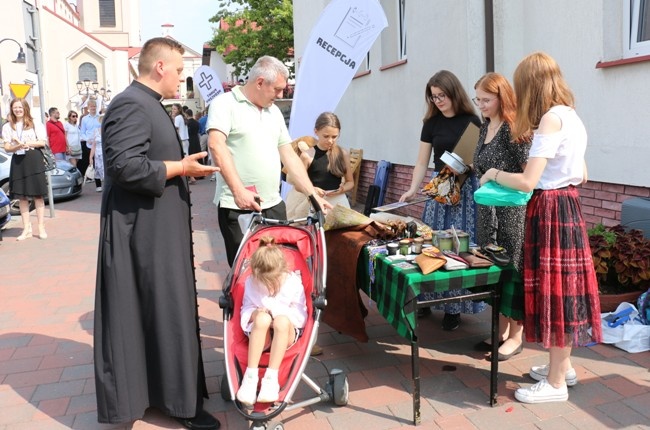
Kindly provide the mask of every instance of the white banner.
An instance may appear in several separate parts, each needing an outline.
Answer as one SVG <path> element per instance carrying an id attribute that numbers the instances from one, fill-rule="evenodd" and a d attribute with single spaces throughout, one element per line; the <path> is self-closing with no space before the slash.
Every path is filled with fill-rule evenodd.
<path id="1" fill-rule="evenodd" d="M 209 106 L 212 101 L 220 94 L 224 92 L 221 81 L 214 70 L 207 66 L 202 64 L 195 72 L 193 77 L 194 83 L 198 88 L 201 95 L 205 102 L 205 106 Z"/>
<path id="2" fill-rule="evenodd" d="M 377 0 L 333 0 L 324 10 L 312 32 L 299 66 L 292 105 L 289 129 L 290 134 L 294 139 L 306 135 L 313 135 L 315 119 L 324 111 L 334 111 L 337 105 L 378 35 L 388 24 L 383 10 Z"/>

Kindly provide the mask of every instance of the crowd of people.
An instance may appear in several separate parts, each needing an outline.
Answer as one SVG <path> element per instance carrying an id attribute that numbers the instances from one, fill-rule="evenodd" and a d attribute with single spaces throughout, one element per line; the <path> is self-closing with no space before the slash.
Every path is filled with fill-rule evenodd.
<path id="1" fill-rule="evenodd" d="M 200 344 L 190 205 L 190 185 L 200 178 L 216 175 L 215 205 L 228 263 L 232 267 L 243 237 L 238 217 L 255 211 L 274 219 L 300 218 L 309 212 L 309 195 L 326 211 L 338 204 L 349 207 L 346 195 L 354 185 L 348 150 L 338 146 L 342 123 L 333 112 L 323 112 L 315 121 L 313 138 L 294 147 L 282 114 L 274 102 L 286 88 L 289 71 L 280 60 L 269 56 L 260 57 L 250 71 L 247 82 L 216 98 L 204 114 L 174 103 L 169 114 L 159 100 L 173 97 L 181 78 L 183 47 L 171 38 L 153 38 L 143 45 L 138 66 L 139 77 L 102 112 L 94 99 L 89 99 L 83 116 L 71 109 L 63 122 L 57 107 L 50 108 L 45 126 L 31 116 L 29 103 L 22 99 L 12 99 L 7 123 L 1 128 L 5 151 L 12 153 L 10 190 L 19 199 L 23 230 L 16 240 L 32 237 L 28 200 L 35 200 L 39 238 L 46 239 L 43 196 L 47 193 L 42 150 L 48 144 L 57 160 L 68 160 L 83 172 L 93 165 L 97 190 L 102 196 L 94 333 L 94 357 L 99 422 L 122 423 L 140 419 L 148 407 L 156 407 L 188 428 L 215 429 L 221 424 L 202 408 L 207 392 Z M 444 69 L 434 74 L 426 84 L 424 94 L 426 106 L 416 162 L 409 187 L 399 201 L 414 199 L 432 162 L 435 177 L 445 165 L 440 157 L 454 146 L 470 122 L 480 128 L 476 150 L 457 205 L 427 201 L 421 219 L 435 231 L 455 227 L 469 234 L 470 241 L 482 245 L 494 242 L 506 248 L 521 279 L 512 309 L 501 309 L 499 360 L 506 360 L 522 351 L 524 338 L 549 350 L 549 363 L 531 368 L 530 374 L 539 383 L 515 391 L 518 401 L 533 403 L 568 400 L 567 386 L 577 383 L 570 359 L 572 348 L 601 341 L 599 307 L 596 280 L 576 187 L 588 180 L 584 157 L 588 134 L 574 108 L 574 98 L 556 62 L 545 53 L 534 53 L 522 59 L 514 74 L 514 87 L 500 73 L 487 73 L 475 82 L 475 97 L 471 100 L 456 75 Z M 284 312 L 267 308 L 285 291 L 299 306 L 305 300 L 286 291 L 303 291 L 283 264 L 272 239 L 264 239 L 254 256 L 241 325 L 250 338 L 249 366 L 237 398 L 244 404 L 278 399 L 277 368 L 284 352 L 300 335 L 305 311 Z M 527 206 L 497 207 L 475 205 L 473 193 L 488 181 L 534 194 Z M 443 330 L 454 330 L 461 324 L 460 314 L 481 312 L 486 303 L 469 302 L 444 306 Z M 262 350 L 271 349 L 271 361 L 258 396 L 257 364 Z M 279 173 L 284 165 L 293 188 L 285 203 L 280 194 Z M 492 349 L 487 340 L 476 348 Z M 464 294 L 461 289 L 444 296 Z"/>

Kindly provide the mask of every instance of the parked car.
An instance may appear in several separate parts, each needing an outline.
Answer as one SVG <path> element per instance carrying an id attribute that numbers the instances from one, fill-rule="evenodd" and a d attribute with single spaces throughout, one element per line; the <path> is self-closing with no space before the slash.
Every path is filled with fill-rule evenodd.
<path id="1" fill-rule="evenodd" d="M 77 196 L 82 193 L 83 178 L 80 171 L 67 161 L 60 160 L 56 160 L 57 168 L 51 171 L 52 190 L 53 196 L 55 202 L 69 199 Z M 8 195 L 10 195 L 9 184 L 9 178 L 11 158 L 11 154 L 0 151 L 0 188 Z M 11 204 L 10 213 L 13 215 L 19 215 L 18 199 L 11 199 Z M 29 210 L 33 210 L 34 205 L 31 201 Z M 46 194 L 45 198 L 46 204 L 49 198 Z"/>
<path id="2" fill-rule="evenodd" d="M 11 203 L 9 199 L 2 189 L 0 189 L 0 241 L 2 238 L 2 228 L 11 220 L 10 205 Z"/>

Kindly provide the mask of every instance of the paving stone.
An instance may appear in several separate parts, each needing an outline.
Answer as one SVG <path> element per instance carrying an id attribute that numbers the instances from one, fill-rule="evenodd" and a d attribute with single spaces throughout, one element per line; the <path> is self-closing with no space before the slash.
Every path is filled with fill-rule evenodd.
<path id="1" fill-rule="evenodd" d="M 97 424 L 92 348 L 93 313 L 100 196 L 89 183 L 81 198 L 58 204 L 56 218 L 46 218 L 49 240 L 3 241 L 3 265 L 15 269 L 4 273 L 0 293 L 0 430 L 117 429 L 121 430 L 182 429 L 178 423 L 151 408 L 140 421 L 123 425 Z M 497 406 L 489 407 L 489 362 L 471 347 L 489 334 L 490 313 L 463 316 L 460 328 L 452 333 L 441 330 L 442 311 L 420 322 L 421 429 L 523 430 L 564 428 L 609 429 L 647 429 L 650 418 L 650 353 L 630 354 L 609 345 L 573 349 L 572 361 L 581 382 L 570 390 L 569 402 L 525 406 L 514 400 L 514 389 L 534 382 L 528 375 L 530 366 L 548 362 L 548 353 L 536 344 L 524 343 L 524 352 L 499 365 Z M 321 323 L 317 343 L 325 348 L 324 354 L 307 365 L 306 374 L 322 387 L 328 379 L 328 369 L 339 368 L 348 374 L 351 402 L 341 408 L 328 401 L 283 412 L 280 417 L 286 430 L 393 429 L 412 428 L 411 343 L 400 337 L 371 304 L 366 322 L 370 341 L 361 344 Z M 224 370 L 223 320 L 218 301 L 228 268 L 212 202 L 215 184 L 201 180 L 192 190 L 196 273 L 203 354 L 210 395 L 204 407 L 220 419 L 224 430 L 248 429 L 249 424 L 231 402 L 224 401 L 219 393 Z M 314 396 L 313 391 L 301 383 L 293 399 Z M 36 273 L 26 265 L 36 255 L 44 265 Z M 6 239 L 18 231 L 20 220 L 11 221 Z M 22 288 L 9 288 L 20 283 Z M 369 300 L 362 294 L 364 305 Z"/>
<path id="2" fill-rule="evenodd" d="M 70 381 L 66 382 L 63 382 L 39 385 L 30 400 L 36 402 L 43 400 L 80 395 L 82 392 L 84 387 L 85 381 Z"/>

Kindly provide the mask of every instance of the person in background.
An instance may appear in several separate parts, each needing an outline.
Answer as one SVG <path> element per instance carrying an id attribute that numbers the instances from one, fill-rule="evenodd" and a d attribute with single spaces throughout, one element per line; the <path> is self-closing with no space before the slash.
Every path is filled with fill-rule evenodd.
<path id="1" fill-rule="evenodd" d="M 317 137 L 316 145 L 301 152 L 301 158 L 317 194 L 325 199 L 333 206 L 339 204 L 349 209 L 350 205 L 345 193 L 351 190 L 354 186 L 354 180 L 350 163 L 349 152 L 338 146 L 337 142 L 340 134 L 341 125 L 339 119 L 334 113 L 325 112 L 320 114 L 316 120 L 314 132 Z M 287 197 L 287 219 L 298 219 L 308 215 L 310 207 L 309 200 L 302 194 L 291 188 Z M 291 176 L 287 175 L 287 181 L 291 184 Z"/>
<path id="2" fill-rule="evenodd" d="M 44 240 L 48 237 L 44 224 L 44 196 L 48 193 L 43 155 L 39 148 L 43 148 L 47 143 L 47 136 L 45 126 L 31 116 L 30 106 L 26 100 L 21 98 L 13 98 L 10 104 L 10 112 L 5 123 L 2 128 L 2 136 L 5 151 L 12 154 L 10 170 L 9 187 L 12 196 L 18 199 L 21 217 L 23 224 L 23 231 L 17 238 L 18 242 L 32 237 L 32 228 L 30 220 L 29 199 L 34 200 L 39 230 L 39 238 Z"/>
<path id="3" fill-rule="evenodd" d="M 82 159 L 77 164 L 82 175 L 85 175 L 86 170 L 90 162 L 90 151 L 92 144 L 91 139 L 94 134 L 95 130 L 101 129 L 101 126 L 97 109 L 97 102 L 91 97 L 87 102 L 86 108 L 89 112 L 80 119 L 80 137 L 82 145 Z M 100 185 L 95 185 L 101 187 L 101 182 Z"/>
<path id="4" fill-rule="evenodd" d="M 203 112 L 197 120 L 198 120 L 199 124 L 199 132 L 200 136 L 207 135 L 207 131 L 206 126 L 207 124 L 209 105 Z M 206 142 L 206 146 L 207 148 L 207 144 Z"/>
<path id="5" fill-rule="evenodd" d="M 282 163 L 293 177 L 297 189 L 307 195 L 313 195 L 323 210 L 331 209 L 331 205 L 317 194 L 298 155 L 294 152 L 284 118 L 280 110 L 274 103 L 275 99 L 281 97 L 289 75 L 287 67 L 278 59 L 270 56 L 263 56 L 257 60 L 249 73 L 249 79 L 244 86 L 235 86 L 232 91 L 221 94 L 211 103 L 207 126 L 209 134 L 209 146 L 213 160 L 220 168 L 214 202 L 218 208 L 219 227 L 224 238 L 228 262 L 231 268 L 243 236 L 238 220 L 239 216 L 253 211 L 262 213 L 265 218 L 286 219 L 286 207 L 280 195 L 280 174 Z"/>
<path id="6" fill-rule="evenodd" d="M 188 136 L 188 150 L 190 155 L 195 154 L 201 152 L 199 132 L 199 125 L 198 121 L 194 117 L 193 112 L 189 107 L 186 111 L 187 122 Z M 189 177 L 189 183 L 194 184 L 197 182 L 195 177 Z M 198 160 L 202 163 L 203 163 L 203 160 Z"/>
<path id="7" fill-rule="evenodd" d="M 70 110 L 67 116 L 67 122 L 64 123 L 64 127 L 67 145 L 66 158 L 72 165 L 76 167 L 78 162 L 82 157 L 82 148 L 80 138 L 80 131 L 77 123 L 78 119 L 78 115 L 76 111 Z"/>
<path id="8" fill-rule="evenodd" d="M 160 100 L 174 96 L 183 75 L 183 47 L 173 39 L 161 37 L 147 40 L 139 53 L 138 78 L 112 100 L 103 120 L 102 140 L 105 166 L 105 182 L 102 197 L 94 322 L 94 363 L 98 421 L 102 423 L 127 423 L 142 418 L 147 408 L 154 407 L 189 429 L 217 430 L 220 422 L 205 410 L 203 400 L 207 393 L 201 348 L 192 238 L 192 221 L 190 194 L 186 176 L 201 176 L 212 173 L 219 168 L 201 165 L 197 160 L 206 154 L 197 154 L 184 158 L 176 130 Z"/>
<path id="9" fill-rule="evenodd" d="M 94 177 L 96 185 L 96 192 L 102 192 L 102 182 L 104 178 L 104 167 L 102 143 L 102 138 L 101 129 L 95 129 L 90 139 L 91 144 L 90 159 L 90 163 L 94 168 L 95 173 Z M 104 116 L 102 113 L 99 117 L 100 125 Z"/>
<path id="10" fill-rule="evenodd" d="M 187 125 L 187 119 L 184 114 L 183 109 L 180 103 L 173 103 L 171 111 L 171 116 L 178 134 L 181 141 L 184 155 L 188 155 L 189 147 L 189 139 Z"/>
<path id="11" fill-rule="evenodd" d="M 475 85 L 476 96 L 473 100 L 481 112 L 484 121 L 480 130 L 479 141 L 475 151 L 472 168 L 479 178 L 490 168 L 496 168 L 507 172 L 522 173 L 526 163 L 531 141 L 527 135 L 517 141 L 513 141 L 511 131 L 516 115 L 516 100 L 514 91 L 506 78 L 498 73 L 488 73 L 479 79 Z M 523 251 L 525 216 L 526 206 L 500 207 L 477 205 L 478 214 L 477 231 L 477 245 L 497 244 L 505 248 L 519 274 L 523 274 Z M 503 344 L 499 346 L 498 357 L 501 362 L 522 352 L 523 318 L 523 283 L 518 281 L 516 296 L 508 310 L 502 305 L 500 316 L 500 338 Z M 480 350 L 491 350 L 490 341 L 483 341 L 476 346 Z"/>
<path id="12" fill-rule="evenodd" d="M 60 113 L 56 107 L 51 107 L 48 111 L 49 115 L 49 119 L 46 123 L 46 130 L 48 139 L 48 143 L 53 154 L 56 160 L 65 160 L 66 157 L 67 146 L 64 125 L 60 120 Z"/>
<path id="13" fill-rule="evenodd" d="M 517 100 L 517 114 L 513 134 L 514 139 L 521 139 L 533 133 L 532 143 L 524 173 L 512 173 L 492 167 L 482 175 L 481 184 L 492 181 L 509 188 L 533 193 L 526 210 L 524 253 L 525 336 L 527 341 L 539 343 L 549 351 L 549 364 L 531 367 L 530 376 L 539 382 L 530 387 L 516 389 L 515 398 L 523 403 L 538 403 L 568 400 L 567 385 L 577 384 L 577 377 L 570 360 L 572 348 L 589 345 L 602 340 L 600 306 L 596 276 L 577 186 L 587 181 L 587 171 L 584 157 L 587 145 L 587 132 L 574 107 L 574 96 L 567 84 L 556 61 L 546 53 L 536 52 L 525 57 L 515 69 L 514 83 Z"/>
<path id="14" fill-rule="evenodd" d="M 425 100 L 428 108 L 424 117 L 418 154 L 409 190 L 400 197 L 399 202 L 411 200 L 420 189 L 433 153 L 434 176 L 446 165 L 440 158 L 446 150 L 451 153 L 470 122 L 480 127 L 481 123 L 474 110 L 471 101 L 459 80 L 451 71 L 441 70 L 431 77 L 425 86 Z M 445 230 L 452 227 L 468 233 L 472 242 L 476 242 L 476 206 L 472 195 L 478 187 L 478 180 L 475 174 L 470 173 L 462 185 L 460 202 L 455 205 L 445 205 L 432 200 L 426 202 L 422 220 L 434 230 Z M 433 306 L 433 309 L 443 309 L 445 313 L 442 323 L 443 330 L 456 330 L 461 322 L 460 313 L 475 313 L 483 311 L 487 305 L 483 302 L 464 301 L 464 302 Z M 468 293 L 464 288 L 443 293 L 426 293 L 424 299 L 451 297 Z M 422 316 L 430 313 L 430 308 L 423 308 L 418 315 Z"/>
<path id="15" fill-rule="evenodd" d="M 283 251 L 275 243 L 273 236 L 262 236 L 259 247 L 252 255 L 250 263 L 251 275 L 246 279 L 240 321 L 242 329 L 249 337 L 247 368 L 242 378 L 242 383 L 237 393 L 237 398 L 243 405 L 253 406 L 255 402 L 270 403 L 278 400 L 279 392 L 278 372 L 287 349 L 294 345 L 301 335 L 308 317 L 305 293 L 300 272 L 289 272 Z M 259 364 L 262 353 L 270 348 L 270 358 L 257 396 L 257 390 L 259 378 Z"/>

